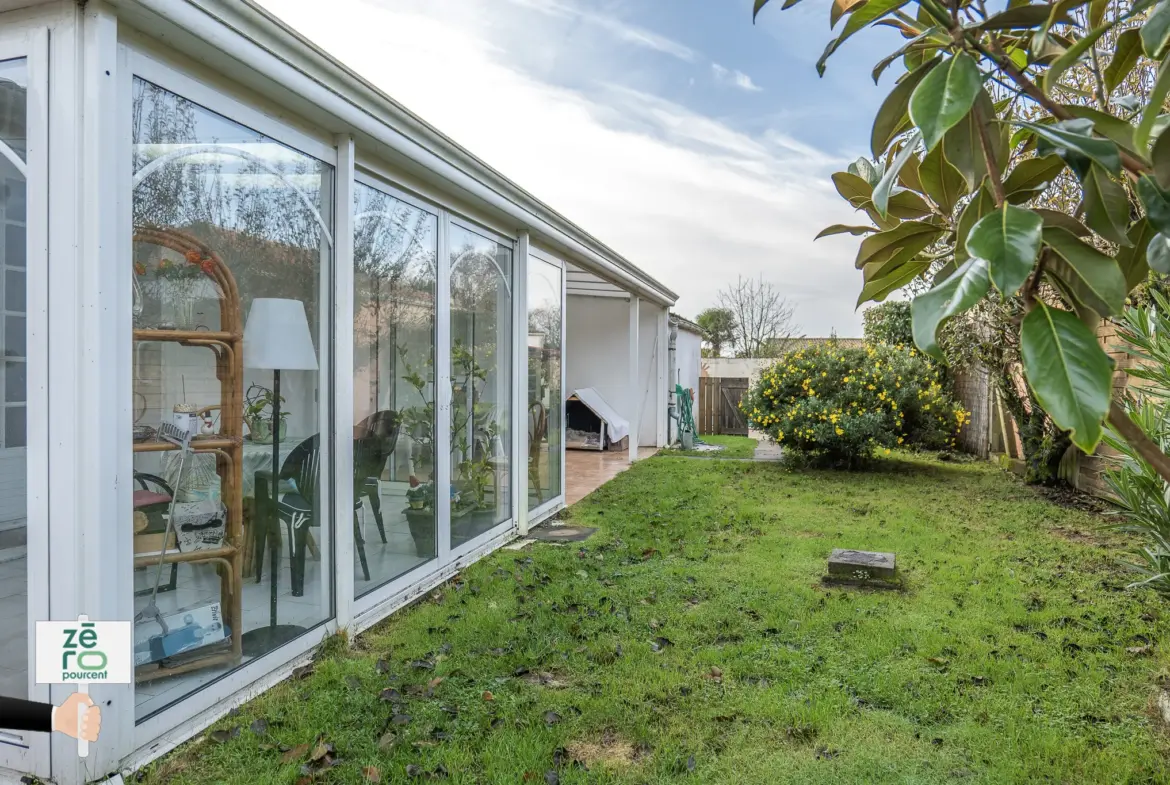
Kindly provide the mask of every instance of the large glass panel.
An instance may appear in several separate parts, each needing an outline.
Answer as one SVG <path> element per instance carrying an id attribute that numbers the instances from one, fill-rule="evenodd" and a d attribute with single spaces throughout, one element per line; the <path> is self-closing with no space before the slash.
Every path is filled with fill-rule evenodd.
<path id="1" fill-rule="evenodd" d="M 563 397 L 561 388 L 562 336 L 562 270 L 557 266 L 530 255 L 527 281 L 528 313 L 527 359 L 528 363 L 527 437 L 528 441 L 528 509 L 534 509 L 560 496 L 562 491 L 562 425 Z"/>
<path id="2" fill-rule="evenodd" d="M 452 224 L 449 233 L 451 297 L 451 383 L 452 387 L 451 426 L 452 469 L 451 508 L 451 545 L 452 549 L 508 520 L 511 513 L 510 485 L 512 357 L 511 281 L 513 252 L 507 246 Z"/>
<path id="3" fill-rule="evenodd" d="M 321 482 L 317 465 L 327 444 L 318 414 L 327 398 L 327 369 L 318 367 L 321 343 L 328 340 L 333 168 L 140 78 L 133 85 L 134 352 L 133 384 L 136 419 L 134 452 L 135 636 L 137 717 L 140 721 L 216 679 L 242 662 L 265 654 L 332 616 L 332 544 L 327 483 Z M 194 434 L 191 456 L 163 437 L 167 429 Z"/>
<path id="4" fill-rule="evenodd" d="M 26 136 L 27 68 L 24 58 L 0 62 L 0 272 L 0 297 L 4 318 L 0 323 L 0 345 L 3 357 L 3 385 L 0 391 L 4 414 L 0 421 L 0 532 L 0 627 L 5 637 L 0 643 L 0 696 L 27 697 L 27 614 L 26 523 L 27 509 L 25 373 L 26 365 L 24 328 L 26 291 L 24 270 L 26 266 Z"/>
<path id="5" fill-rule="evenodd" d="M 355 193 L 354 282 L 354 403 L 355 593 L 358 597 L 436 557 L 435 455 L 434 428 L 437 218 L 432 214 L 358 182 Z"/>

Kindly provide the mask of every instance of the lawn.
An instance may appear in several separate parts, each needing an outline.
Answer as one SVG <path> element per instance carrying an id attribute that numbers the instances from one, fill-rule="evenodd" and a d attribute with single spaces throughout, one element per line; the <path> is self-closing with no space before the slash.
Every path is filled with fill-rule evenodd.
<path id="1" fill-rule="evenodd" d="M 745 459 L 753 457 L 754 451 L 758 443 L 756 439 L 742 436 L 716 435 L 703 435 L 698 438 L 704 443 L 720 446 L 724 449 L 717 451 L 680 450 L 674 451 L 664 451 L 663 455 L 673 456 L 678 455 L 698 457 L 729 458 Z"/>
<path id="2" fill-rule="evenodd" d="M 311 672 L 277 686 L 146 772 L 146 783 L 344 783 L 440 780 L 452 783 L 1029 783 L 1149 783 L 1170 781 L 1167 738 L 1151 707 L 1168 660 L 1159 647 L 1170 625 L 1163 603 L 1149 593 L 1126 591 L 1118 540 L 1099 536 L 1100 518 L 1051 504 L 994 466 L 896 455 L 870 474 L 791 472 L 779 464 L 661 458 L 640 463 L 570 510 L 572 522 L 602 528 L 582 546 L 533 545 L 530 550 L 497 552 L 418 604 L 359 637 L 354 648 L 326 644 Z M 826 588 L 818 581 L 834 546 L 896 551 L 907 587 L 903 593 Z"/>

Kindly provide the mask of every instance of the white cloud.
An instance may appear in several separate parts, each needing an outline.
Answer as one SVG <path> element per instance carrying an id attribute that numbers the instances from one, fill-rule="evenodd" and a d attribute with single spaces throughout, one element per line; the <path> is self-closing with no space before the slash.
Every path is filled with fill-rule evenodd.
<path id="1" fill-rule="evenodd" d="M 542 42 L 541 20 L 553 25 L 564 4 L 545 0 L 512 0 L 511 17 L 497 0 L 465 0 L 456 18 L 426 0 L 399 0 L 381 5 L 359 0 L 333 0 L 326 14 L 315 0 L 264 0 L 271 10 L 434 125 L 679 293 L 679 311 L 691 316 L 714 302 L 715 292 L 738 275 L 764 276 L 798 304 L 797 318 L 806 334 L 860 335 L 860 318 L 852 309 L 860 279 L 852 264 L 856 239 L 836 237 L 812 243 L 817 230 L 831 223 L 855 223 L 851 210 L 833 191 L 827 175 L 843 163 L 776 130 L 755 137 L 659 96 L 609 79 L 577 90 L 550 84 L 543 71 L 518 66 L 516 53 L 530 42 Z M 620 67 L 618 54 L 603 50 L 578 52 L 574 65 L 603 59 Z M 546 64 L 562 43 L 545 38 L 548 48 L 528 63 Z M 538 15 L 525 6 L 550 6 Z"/>
<path id="2" fill-rule="evenodd" d="M 755 84 L 749 75 L 738 70 L 734 69 L 729 69 L 717 63 L 712 63 L 711 68 L 717 81 L 750 92 L 758 92 L 763 89 Z"/>
<path id="3" fill-rule="evenodd" d="M 617 17 L 588 11 L 558 0 L 510 0 L 513 4 L 538 11 L 567 20 L 586 23 L 601 29 L 622 41 L 658 51 L 688 62 L 693 62 L 698 58 L 693 49 L 673 40 L 624 21 Z"/>

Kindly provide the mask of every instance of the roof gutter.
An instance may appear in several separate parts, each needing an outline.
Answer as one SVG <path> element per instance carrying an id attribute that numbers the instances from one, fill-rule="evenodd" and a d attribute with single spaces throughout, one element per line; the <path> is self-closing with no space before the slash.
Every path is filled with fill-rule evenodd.
<path id="1" fill-rule="evenodd" d="M 676 303 L 676 294 L 465 150 L 251 0 L 228 2 L 221 0 L 111 0 L 115 6 L 143 8 L 186 31 L 249 68 L 325 110 L 356 131 L 366 135 L 450 183 L 476 201 L 485 203 L 536 235 L 567 251 L 576 260 L 640 296 L 667 307 Z"/>

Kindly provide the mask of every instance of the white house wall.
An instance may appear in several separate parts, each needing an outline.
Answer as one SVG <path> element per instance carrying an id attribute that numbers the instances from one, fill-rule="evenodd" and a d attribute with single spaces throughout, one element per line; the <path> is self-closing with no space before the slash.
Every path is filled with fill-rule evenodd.
<path id="1" fill-rule="evenodd" d="M 698 393 L 701 365 L 703 361 L 701 355 L 701 337 L 687 330 L 680 328 L 677 333 L 676 344 L 676 378 L 669 381 L 671 386 L 679 383 L 684 389 L 693 390 L 696 397 Z"/>

